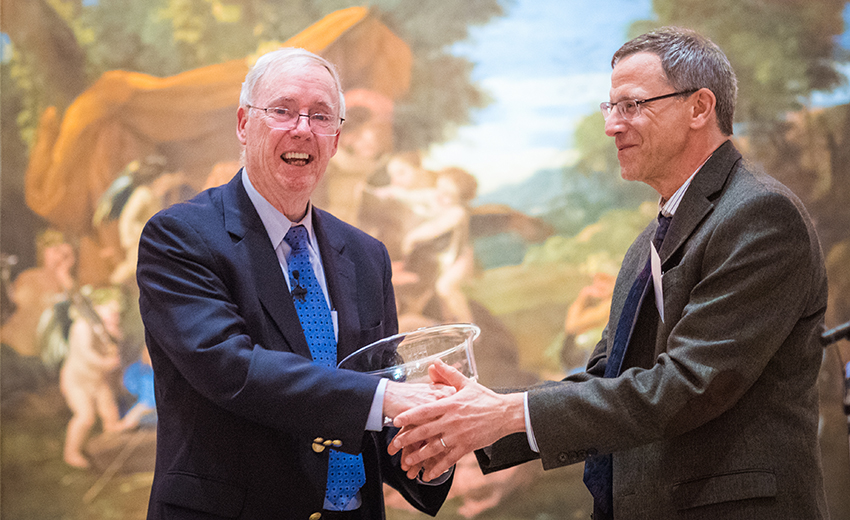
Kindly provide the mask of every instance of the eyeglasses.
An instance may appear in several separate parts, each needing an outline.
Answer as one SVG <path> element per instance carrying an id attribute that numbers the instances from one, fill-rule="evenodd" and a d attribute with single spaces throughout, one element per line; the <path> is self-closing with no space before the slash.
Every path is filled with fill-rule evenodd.
<path id="1" fill-rule="evenodd" d="M 621 117 L 626 120 L 631 120 L 640 116 L 640 106 L 647 103 L 676 96 L 690 95 L 700 89 L 690 89 L 692 90 L 681 91 L 642 100 L 625 100 L 613 103 L 609 102 L 604 102 L 599 105 L 603 116 L 606 121 L 616 107 Z"/>
<path id="2" fill-rule="evenodd" d="M 319 112 L 307 114 L 303 114 L 285 107 L 271 107 L 263 108 L 250 105 L 246 105 L 249 109 L 253 108 L 264 112 L 266 116 L 266 123 L 271 128 L 285 130 L 290 130 L 295 128 L 302 117 L 307 117 L 311 131 L 317 135 L 329 136 L 336 135 L 345 119 L 328 114 Z"/>

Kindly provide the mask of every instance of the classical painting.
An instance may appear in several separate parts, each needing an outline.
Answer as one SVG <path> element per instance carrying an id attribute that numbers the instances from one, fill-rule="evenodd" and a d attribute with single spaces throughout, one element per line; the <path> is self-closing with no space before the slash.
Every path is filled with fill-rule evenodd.
<path id="1" fill-rule="evenodd" d="M 608 99 L 611 54 L 629 38 L 656 26 L 684 25 L 701 31 L 725 49 L 738 75 L 740 92 L 733 140 L 746 156 L 790 187 L 803 200 L 817 224 L 829 271 L 830 289 L 827 329 L 850 321 L 850 61 L 850 8 L 844 0 L 713 0 L 563 0 L 375 1 L 358 3 L 341 0 L 159 0 L 129 3 L 118 0 L 2 0 L 0 236 L 2 355 L 0 359 L 0 516 L 11 519 L 144 519 L 153 468 L 156 413 L 135 285 L 136 250 L 142 226 L 156 211 L 231 179 L 240 168 L 235 126 L 240 84 L 256 56 L 279 46 L 302 46 L 338 64 L 348 108 L 337 152 L 312 202 L 381 239 L 390 251 L 401 330 L 445 323 L 476 323 L 482 332 L 473 345 L 480 382 L 492 388 L 523 386 L 581 371 L 606 322 L 616 272 L 628 245 L 653 216 L 658 202 L 652 189 L 621 180 L 613 141 L 604 135 L 599 103 Z M 436 518 L 523 519 L 589 518 L 591 505 L 578 465 L 547 472 L 536 462 L 484 477 L 471 455 L 460 461 L 450 498 Z M 821 440 L 828 497 L 833 518 L 850 517 L 850 460 L 844 399 L 850 349 L 845 338 L 825 343 L 821 387 Z M 387 487 L 387 509 L 390 520 L 423 518 Z M 99 402 L 92 412 L 80 403 Z"/>

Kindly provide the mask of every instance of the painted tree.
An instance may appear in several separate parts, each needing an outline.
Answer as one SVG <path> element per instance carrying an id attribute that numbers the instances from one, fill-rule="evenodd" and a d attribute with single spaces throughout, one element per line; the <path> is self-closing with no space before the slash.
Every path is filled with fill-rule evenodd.
<path id="1" fill-rule="evenodd" d="M 692 28 L 706 35 L 721 47 L 729 58 L 738 76 L 739 90 L 735 121 L 737 139 L 750 150 L 749 156 L 763 163 L 768 171 L 787 184 L 801 196 L 815 215 L 826 251 L 835 243 L 849 236 L 850 211 L 845 204 L 834 204 L 850 195 L 849 169 L 846 161 L 812 160 L 816 156 L 844 157 L 846 146 L 840 146 L 849 127 L 836 127 L 843 118 L 834 114 L 828 117 L 831 123 L 816 130 L 811 124 L 818 116 L 811 108 L 812 94 L 818 91 L 828 91 L 842 84 L 844 80 L 838 69 L 839 64 L 848 62 L 848 52 L 836 44 L 844 29 L 842 14 L 846 0 L 717 0 L 710 2 L 695 0 L 654 0 L 652 4 L 658 20 L 636 22 L 631 29 L 632 36 L 662 25 L 679 25 Z M 843 113 L 847 110 L 836 107 L 826 111 Z"/>
<path id="2" fill-rule="evenodd" d="M 147 2 L 126 2 L 122 0 L 0 0 L 0 28 L 9 38 L 11 51 L 0 66 L 2 83 L 3 212 L 17 218 L 3 218 L 4 251 L 20 250 L 22 242 L 31 238 L 38 223 L 24 223 L 23 176 L 39 115 L 49 106 L 56 106 L 60 114 L 82 92 L 106 71 L 118 69 L 165 77 L 187 70 L 248 56 L 261 48 L 284 41 L 333 11 L 353 5 L 347 0 L 154 0 Z M 447 49 L 454 42 L 466 37 L 468 26 L 483 23 L 502 13 L 507 0 L 473 0 L 462 2 L 379 0 L 371 3 L 372 12 L 408 44 L 414 55 L 411 90 L 397 104 L 396 145 L 400 148 L 423 148 L 451 137 L 454 128 L 469 121 L 471 111 L 486 104 L 486 96 L 470 81 L 471 62 L 450 55 Z"/>

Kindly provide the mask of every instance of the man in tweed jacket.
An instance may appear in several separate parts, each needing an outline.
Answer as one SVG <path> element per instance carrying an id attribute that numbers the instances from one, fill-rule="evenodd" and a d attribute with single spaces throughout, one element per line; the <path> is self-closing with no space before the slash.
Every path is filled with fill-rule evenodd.
<path id="1" fill-rule="evenodd" d="M 465 379 L 444 364 L 432 368 L 432 379 L 453 384 L 459 391 L 456 396 L 403 413 L 395 422 L 404 428 L 389 450 L 404 450 L 403 466 L 414 472 L 424 464 L 426 475 L 439 473 L 464 453 L 474 449 L 485 474 L 540 457 L 545 470 L 611 455 L 608 492 L 594 497 L 594 519 L 827 519 L 817 438 L 818 404 L 816 381 L 822 354 L 817 338 L 828 298 L 822 254 L 812 222 L 798 199 L 777 181 L 746 164 L 729 139 L 737 87 L 734 73 L 723 52 L 711 42 L 687 29 L 665 28 L 629 41 L 614 55 L 610 100 L 601 107 L 606 118 L 606 133 L 615 139 L 623 178 L 644 182 L 659 191 L 661 215 L 672 218 L 634 316 L 619 324 L 630 289 L 652 254 L 649 244 L 658 224 L 653 221 L 629 248 L 618 277 L 608 324 L 583 374 L 516 393 L 498 394 Z M 621 368 L 605 378 L 616 335 L 627 337 Z"/>

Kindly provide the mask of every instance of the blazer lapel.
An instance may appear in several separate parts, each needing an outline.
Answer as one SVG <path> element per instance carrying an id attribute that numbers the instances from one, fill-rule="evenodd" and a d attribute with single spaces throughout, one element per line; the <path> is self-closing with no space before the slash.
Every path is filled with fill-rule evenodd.
<path id="1" fill-rule="evenodd" d="M 729 140 L 722 145 L 718 148 L 695 177 L 687 190 L 671 224 L 660 251 L 659 255 L 663 266 L 684 243 L 691 235 L 699 224 L 714 209 L 713 196 L 723 188 L 736 162 L 742 157 Z"/>
<path id="2" fill-rule="evenodd" d="M 250 273 L 251 281 L 256 289 L 261 303 L 283 336 L 291 351 L 308 358 L 312 358 L 282 271 L 276 255 L 267 233 L 241 182 L 241 170 L 227 186 L 223 198 L 224 206 L 225 228 L 236 240 L 233 247 L 237 250 L 237 258 L 247 259 L 246 272 Z M 276 345 L 267 343 L 266 348 L 275 349 Z"/>
<path id="3" fill-rule="evenodd" d="M 337 222 L 333 216 L 313 206 L 313 223 L 322 259 L 325 277 L 327 284 L 331 302 L 337 313 L 338 327 L 337 358 L 338 362 L 361 346 L 358 342 L 360 329 L 356 293 L 356 274 L 354 262 L 346 255 L 345 246 L 345 241 L 338 232 L 341 223 Z"/>

